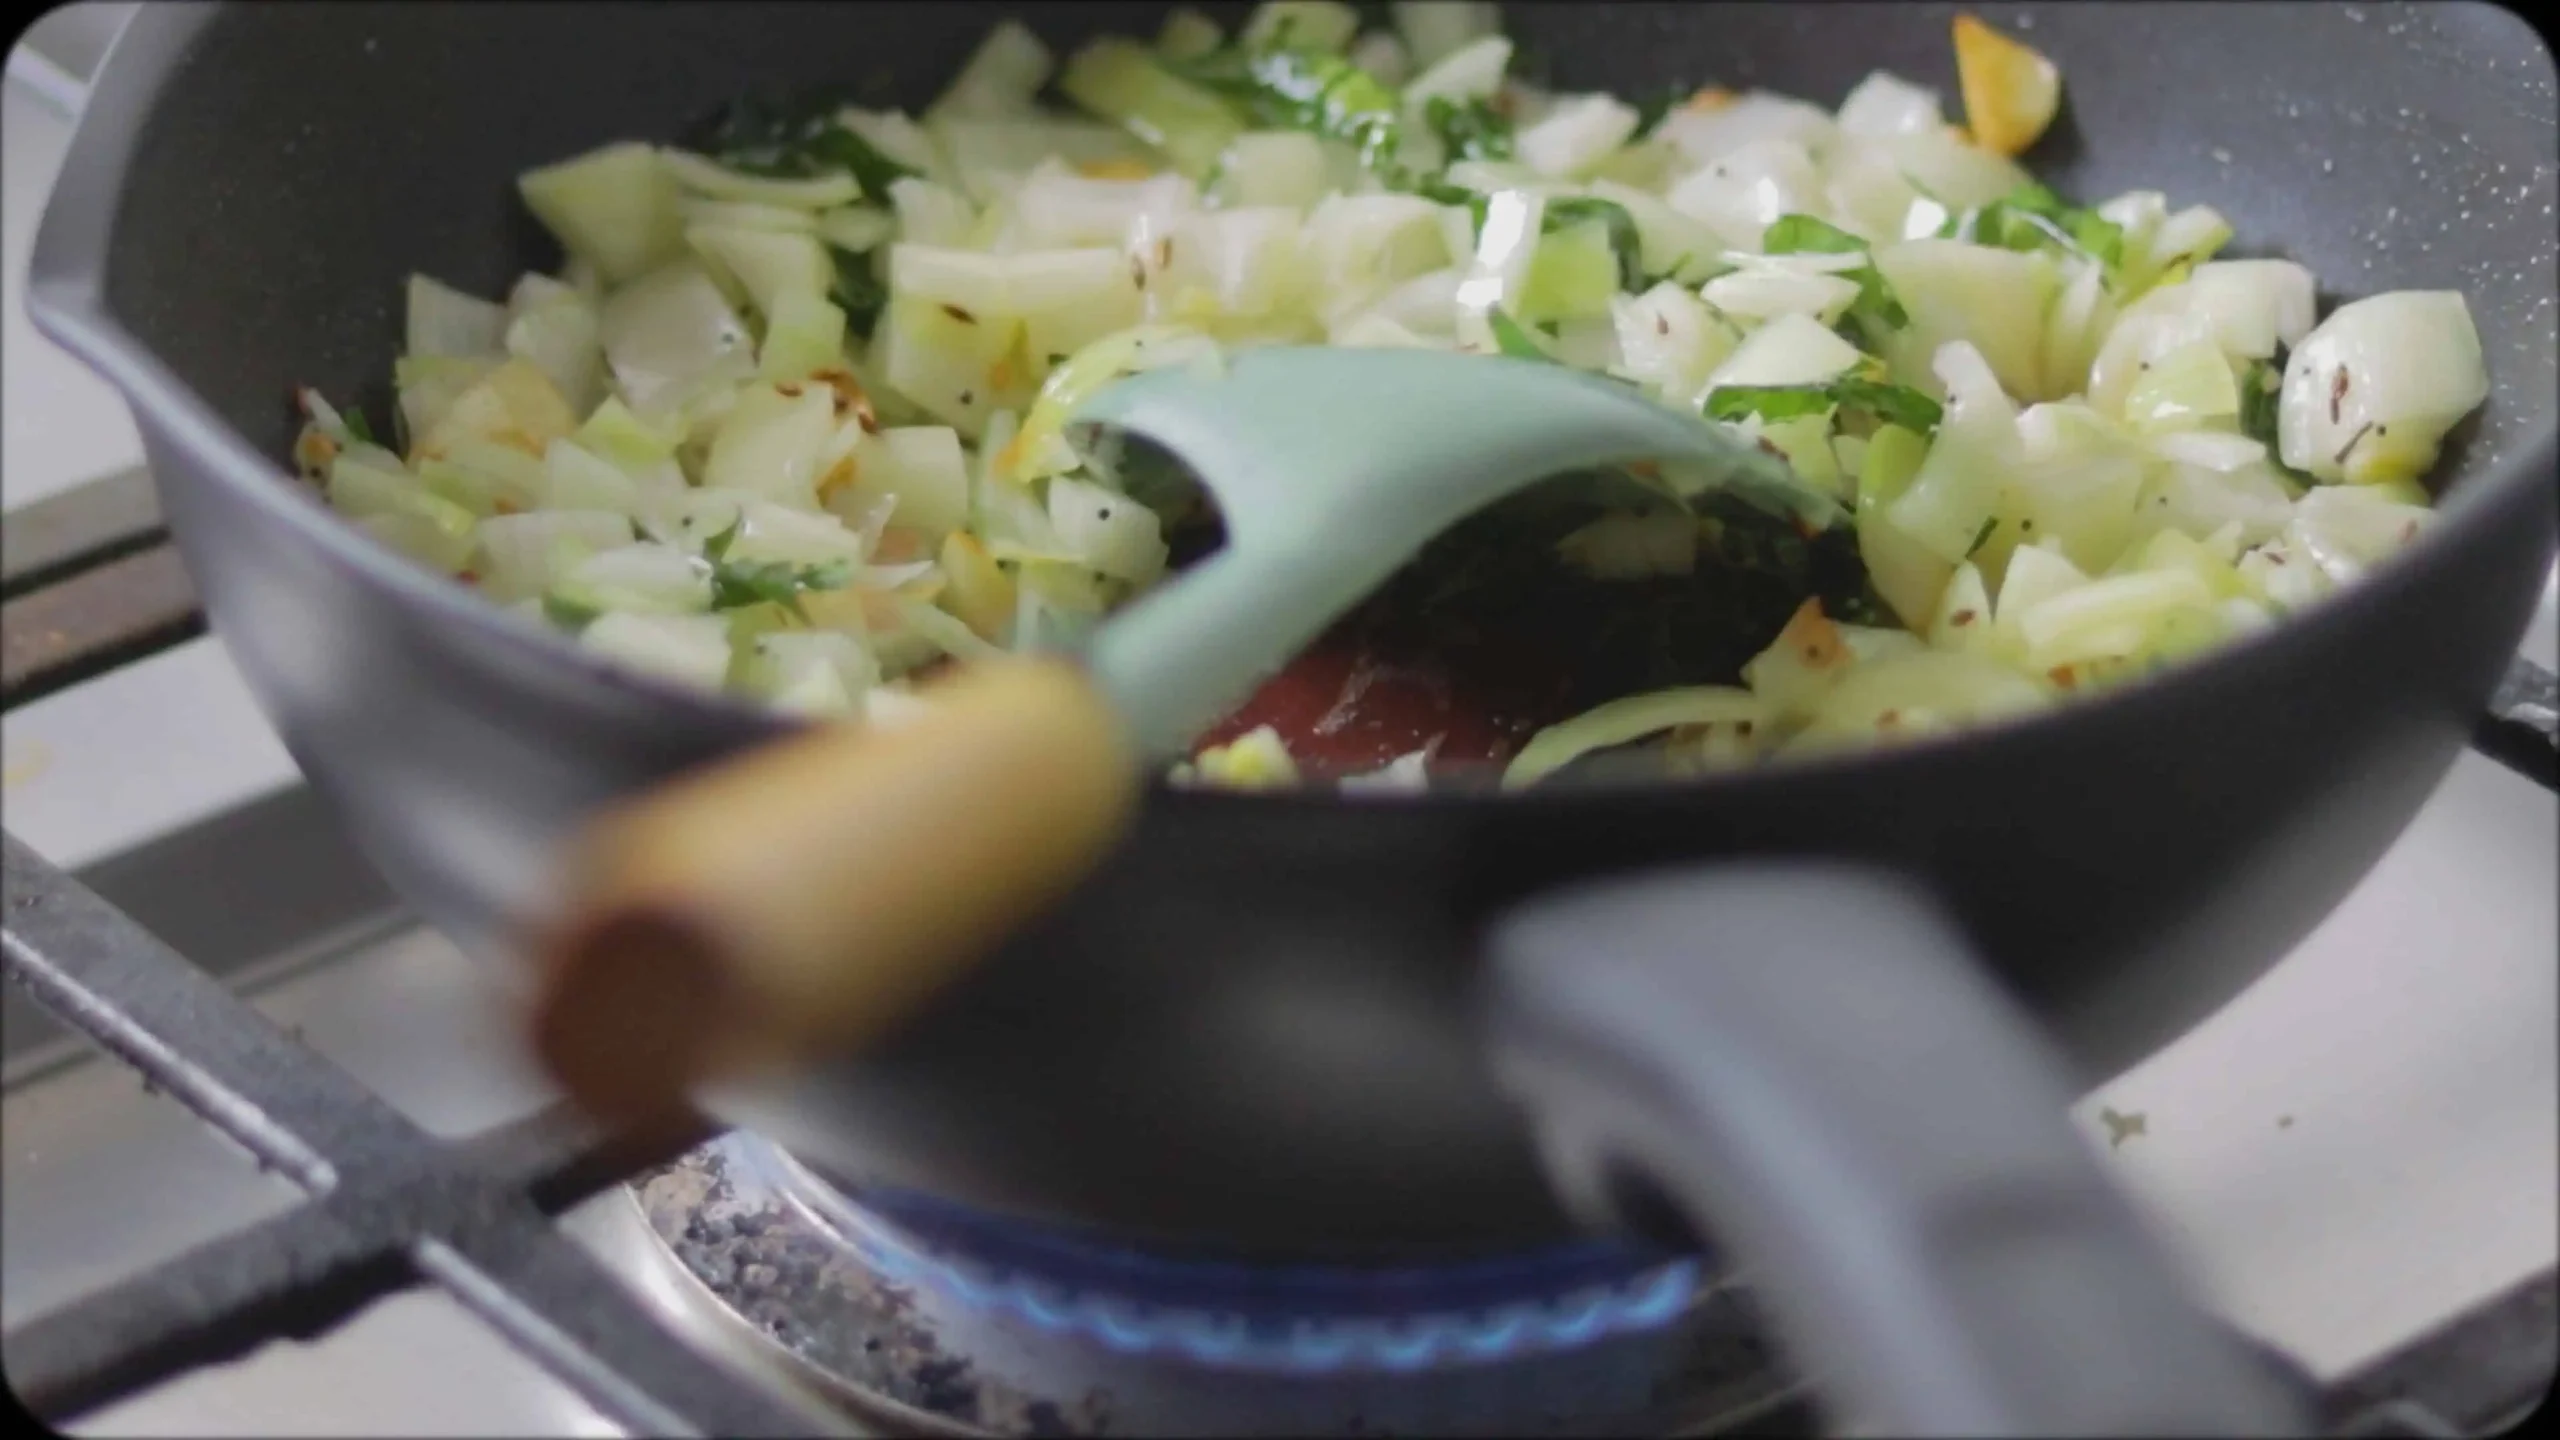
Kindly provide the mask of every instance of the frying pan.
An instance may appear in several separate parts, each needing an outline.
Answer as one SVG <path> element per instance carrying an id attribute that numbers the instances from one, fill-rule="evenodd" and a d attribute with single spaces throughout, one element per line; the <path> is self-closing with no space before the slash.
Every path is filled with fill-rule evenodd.
<path id="1" fill-rule="evenodd" d="M 2162 676 L 2033 720 L 1880 753 L 1675 783 L 1604 772 L 1548 792 L 1372 800 L 1151 790 L 1102 867 L 869 1050 L 705 1099 L 848 1180 L 1153 1244 L 1272 1259 L 1404 1262 L 1543 1246 L 1663 1196 L 1792 1274 L 1779 1318 L 1817 1354 L 1852 1357 L 1867 1410 L 1931 1429 L 2262 1423 L 2062 1126 L 2061 1097 L 2161 1046 L 2249 983 L 2355 885 L 2441 778 L 2514 649 L 2554 545 L 2554 79 L 2549 53 L 2522 19 L 2492 6 L 2101 5 L 1980 6 L 2064 64 L 2067 114 L 2029 162 L 2067 194 L 2156 188 L 2230 216 L 2239 253 L 2290 253 L 2345 297 L 2395 288 L 2460 288 L 2482 332 L 2494 393 L 2449 449 L 2441 522 L 2406 555 L 2310 614 Z M 293 754 L 398 892 L 466 947 L 500 958 L 551 899 L 549 857 L 600 808 L 791 728 L 734 704 L 620 677 L 530 624 L 380 552 L 288 479 L 289 386 L 311 382 L 382 408 L 402 278 L 419 269 L 483 294 L 553 257 L 517 210 L 506 176 L 618 136 L 660 135 L 740 93 L 835 83 L 874 103 L 918 104 L 1010 6 L 146 6 L 102 70 L 30 266 L 37 323 L 125 393 L 208 613 Z M 1567 86 L 1764 85 L 1829 103 L 1879 66 L 1953 92 L 1942 6 L 1514 5 L 1507 28 Z M 1055 46 L 1100 32 L 1152 33 L 1159 6 L 1063 3 L 1023 12 Z M 2154 1413 L 2104 1391 L 2147 1364 L 2197 1376 Z M 2074 1365 L 2064 1338 L 2113 1351 L 2122 1367 Z"/>

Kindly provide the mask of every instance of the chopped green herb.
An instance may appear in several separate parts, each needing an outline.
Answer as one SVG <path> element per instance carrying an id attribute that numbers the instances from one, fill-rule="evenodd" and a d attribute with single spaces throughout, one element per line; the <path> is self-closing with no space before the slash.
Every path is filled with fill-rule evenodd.
<path id="1" fill-rule="evenodd" d="M 1488 320 L 1501 354 L 1519 359 L 1547 360 L 1551 358 L 1534 337 L 1498 305 L 1489 312 Z"/>
<path id="2" fill-rule="evenodd" d="M 805 566 L 777 561 L 754 562 L 729 560 L 728 555 L 744 524 L 742 516 L 704 542 L 702 557 L 712 568 L 713 608 L 723 610 L 774 603 L 796 617 L 807 618 L 798 598 L 802 591 L 840 589 L 850 583 L 852 571 L 849 561 L 835 561 Z"/>
<path id="3" fill-rule="evenodd" d="M 839 121 L 833 100 L 812 95 L 781 101 L 741 100 L 730 104 L 689 137 L 693 146 L 725 166 L 745 173 L 778 178 L 803 178 L 834 173 L 851 173 L 867 196 L 884 196 L 893 182 L 916 172 L 890 159 Z"/>
<path id="4" fill-rule="evenodd" d="M 1887 333 L 1910 325 L 1908 312 L 1873 260 L 1870 246 L 1865 240 L 1814 216 L 1788 213 L 1772 223 L 1764 234 L 1762 250 L 1769 255 L 1800 253 L 1857 254 L 1869 256 L 1867 263 L 1841 274 L 1859 285 L 1859 293 L 1844 319 L 1858 329 L 1871 350 L 1881 346 Z"/>
<path id="5" fill-rule="evenodd" d="M 1848 374 L 1819 384 L 1783 386 L 1720 386 L 1708 395 L 1703 409 L 1709 418 L 1732 421 L 1755 415 L 1765 421 L 1781 421 L 1820 413 L 1835 406 L 1846 411 L 1856 411 L 1924 435 L 1933 433 L 1943 417 L 1943 407 L 1926 395 L 1912 388 Z"/>
<path id="6" fill-rule="evenodd" d="M 1996 515 L 1985 519 L 1965 552 L 1965 558 L 1969 559 L 1983 548 L 1997 528 L 1998 521 Z"/>
<path id="7" fill-rule="evenodd" d="M 350 405 L 341 412 L 342 421 L 349 436 L 357 442 L 368 445 L 378 444 L 360 407 Z"/>
<path id="8" fill-rule="evenodd" d="M 1755 416 L 1770 423 L 1824 413 L 1836 404 L 1826 384 L 1791 386 L 1720 386 L 1708 394 L 1703 411 L 1709 419 L 1736 421 Z"/>
<path id="9" fill-rule="evenodd" d="M 2288 350 L 2280 345 L 2272 358 L 2248 364 L 2240 379 L 2240 433 L 2263 444 L 2270 460 L 2278 470 L 2297 484 L 2306 487 L 2317 483 L 2314 478 L 2282 462 L 2278 428 L 2279 401 L 2283 375 L 2289 358 Z"/>
<path id="10" fill-rule="evenodd" d="M 1764 234 L 1762 249 L 1769 254 L 1812 253 L 1860 253 L 1869 250 L 1868 243 L 1860 237 L 1816 217 L 1799 213 L 1783 215 L 1768 226 Z"/>
<path id="11" fill-rule="evenodd" d="M 2015 251 L 2062 250 L 2087 256 L 2114 272 L 2123 259 L 2123 229 L 2092 210 L 2071 206 L 2048 187 L 2032 181 L 1998 201 L 1950 217 L 1939 232 L 1941 236 Z"/>
<path id="12" fill-rule="evenodd" d="M 1514 156 L 1513 128 L 1511 122 L 1481 98 L 1461 102 L 1440 95 L 1427 99 L 1422 118 L 1432 133 L 1440 139 L 1448 159 L 1508 160 Z"/>
<path id="13" fill-rule="evenodd" d="M 868 257 L 833 245 L 826 247 L 834 267 L 834 280 L 830 289 L 831 299 L 846 315 L 848 333 L 867 337 L 873 329 L 889 298 Z"/>
<path id="14" fill-rule="evenodd" d="M 1303 131 L 1352 145 L 1365 167 L 1382 174 L 1391 173 L 1401 136 L 1400 104 L 1396 93 L 1341 56 L 1283 48 L 1250 49 L 1232 44 L 1193 58 L 1158 57 L 1165 69 L 1231 102 L 1258 125 Z"/>
<path id="15" fill-rule="evenodd" d="M 1924 435 L 1933 434 L 1943 418 L 1943 407 L 1924 393 L 1910 387 L 1850 375 L 1832 383 L 1831 392 L 1842 408 L 1864 412 L 1880 420 Z"/>

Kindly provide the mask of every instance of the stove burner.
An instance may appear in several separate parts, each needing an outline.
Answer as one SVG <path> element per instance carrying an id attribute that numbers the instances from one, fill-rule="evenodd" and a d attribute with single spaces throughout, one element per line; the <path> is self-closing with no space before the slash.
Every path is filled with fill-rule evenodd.
<path id="1" fill-rule="evenodd" d="M 1676 1434 L 1721 1427 L 1790 1397 L 1745 1295 L 1701 1261 L 1594 1243 L 1495 1262 L 1415 1268 L 1281 1268 L 1157 1255 L 904 1195 L 846 1194 L 765 1142 L 731 1135 L 640 1182 L 635 1192 L 652 1227 L 733 1328 L 745 1327 L 794 1372 L 859 1413 L 912 1428 L 921 1420 L 973 1434 Z"/>

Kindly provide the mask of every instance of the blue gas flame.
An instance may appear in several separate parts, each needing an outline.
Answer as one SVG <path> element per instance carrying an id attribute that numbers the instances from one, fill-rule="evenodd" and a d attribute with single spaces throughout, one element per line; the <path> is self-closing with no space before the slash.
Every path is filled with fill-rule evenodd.
<path id="1" fill-rule="evenodd" d="M 1171 1260 L 1077 1241 L 933 1202 L 899 1196 L 892 1221 L 800 1173 L 785 1181 L 798 1201 L 857 1251 L 866 1265 L 893 1283 L 936 1291 L 984 1313 L 1013 1317 L 1048 1334 L 1080 1337 L 1124 1356 L 1182 1358 L 1203 1366 L 1280 1374 L 1410 1373 L 1562 1352 L 1672 1324 L 1701 1297 L 1706 1270 L 1698 1260 L 1590 1245 L 1489 1263 L 1389 1272 Z M 785 1178 L 799 1168 L 779 1156 Z M 927 1214 L 922 1226 L 899 1222 Z"/>

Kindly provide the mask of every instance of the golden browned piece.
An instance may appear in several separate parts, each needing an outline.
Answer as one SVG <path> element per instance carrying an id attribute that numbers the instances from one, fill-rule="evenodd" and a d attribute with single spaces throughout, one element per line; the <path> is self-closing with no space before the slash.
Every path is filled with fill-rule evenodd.
<path id="1" fill-rule="evenodd" d="M 1017 659 L 976 666 L 924 691 L 932 710 L 896 728 L 821 726 L 683 779 L 601 819 L 573 852 L 563 920 L 536 941 L 540 969 L 532 1023 L 535 1051 L 572 1097 L 606 1120 L 641 1123 L 679 1107 L 693 1086 L 782 1069 L 874 1039 L 1085 875 L 1124 829 L 1138 792 L 1138 768 L 1118 718 L 1078 668 L 1057 659 Z"/>

